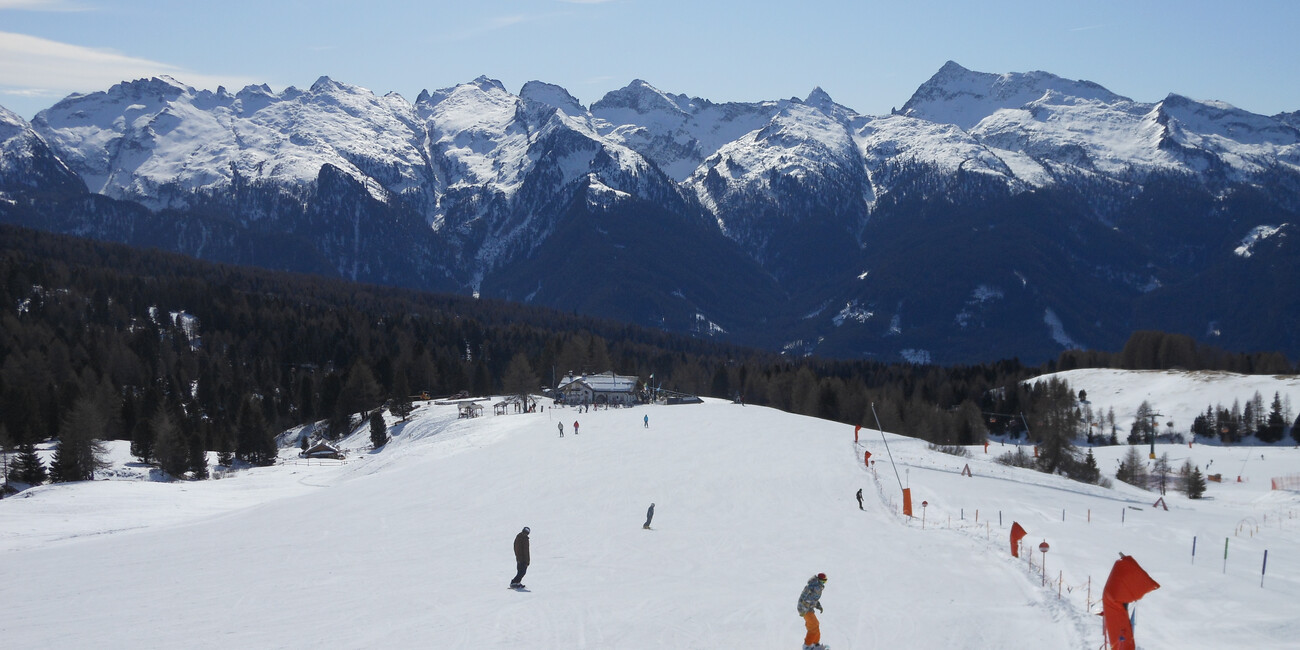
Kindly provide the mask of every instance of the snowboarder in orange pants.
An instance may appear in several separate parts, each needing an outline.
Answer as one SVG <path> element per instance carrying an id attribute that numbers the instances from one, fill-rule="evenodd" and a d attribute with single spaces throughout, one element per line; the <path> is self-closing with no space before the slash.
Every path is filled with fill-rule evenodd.
<path id="1" fill-rule="evenodd" d="M 804 620 L 807 631 L 804 643 L 804 650 L 826 650 L 820 643 L 820 633 L 819 622 L 814 611 L 824 611 L 819 601 L 827 579 L 826 573 L 820 573 L 810 578 L 799 598 L 797 606 L 797 611 Z"/>

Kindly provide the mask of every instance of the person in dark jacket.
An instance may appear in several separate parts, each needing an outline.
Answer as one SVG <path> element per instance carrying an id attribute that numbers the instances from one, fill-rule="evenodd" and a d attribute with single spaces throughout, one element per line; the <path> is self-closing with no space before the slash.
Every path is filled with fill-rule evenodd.
<path id="1" fill-rule="evenodd" d="M 529 540 L 530 527 L 524 527 L 514 540 L 514 552 L 517 564 L 517 573 L 510 583 L 510 588 L 525 588 L 521 581 L 530 563 Z"/>
<path id="2" fill-rule="evenodd" d="M 856 494 L 856 498 L 858 502 L 860 510 L 864 510 L 863 505 L 863 491 L 860 487 Z"/>
<path id="3" fill-rule="evenodd" d="M 655 504 L 653 502 L 649 507 L 647 513 L 647 517 L 645 522 L 643 526 L 644 529 L 650 529 L 650 525 L 654 515 Z"/>

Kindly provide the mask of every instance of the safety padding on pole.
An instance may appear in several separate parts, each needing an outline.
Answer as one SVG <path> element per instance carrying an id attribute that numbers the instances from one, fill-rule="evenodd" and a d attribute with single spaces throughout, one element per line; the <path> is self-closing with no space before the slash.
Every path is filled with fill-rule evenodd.
<path id="1" fill-rule="evenodd" d="M 1011 553 L 1013 557 L 1019 557 L 1018 547 L 1020 540 L 1028 534 L 1018 522 L 1013 522 L 1011 529 L 1010 537 Z"/>
<path id="2" fill-rule="evenodd" d="M 1105 585 L 1102 597 L 1103 617 L 1107 639 L 1112 650 L 1136 650 L 1136 645 L 1127 606 L 1140 599 L 1148 593 L 1160 587 L 1137 563 L 1131 556 L 1123 556 L 1115 563 Z"/>
<path id="3" fill-rule="evenodd" d="M 908 517 L 912 517 L 912 505 L 910 488 L 905 488 L 902 490 L 903 498 L 903 514 Z"/>

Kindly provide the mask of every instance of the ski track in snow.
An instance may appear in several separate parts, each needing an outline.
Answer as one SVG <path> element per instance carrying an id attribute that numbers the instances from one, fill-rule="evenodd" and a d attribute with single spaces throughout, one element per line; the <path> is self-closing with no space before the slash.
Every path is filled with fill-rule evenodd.
<path id="1" fill-rule="evenodd" d="M 578 414 L 568 409 L 458 421 L 454 407 L 423 404 L 407 423 L 393 423 L 389 445 L 371 452 L 366 426 L 342 442 L 349 460 L 329 466 L 291 464 L 297 449 L 284 450 L 284 465 L 235 472 L 218 481 L 167 484 L 114 480 L 47 486 L 0 504 L 0 601 L 8 647 L 140 647 L 184 644 L 197 647 L 682 648 L 795 648 L 804 634 L 794 603 L 809 575 L 824 570 L 830 577 L 823 599 L 822 639 L 833 648 L 1097 648 L 1102 642 L 1096 602 L 1117 550 L 1133 555 L 1163 586 L 1137 604 L 1139 648 L 1285 647 L 1300 631 L 1290 606 L 1300 594 L 1300 561 L 1285 552 L 1300 542 L 1300 495 L 1267 491 L 1268 477 L 1297 471 L 1300 450 L 1159 445 L 1158 452 L 1243 471 L 1243 483 L 1210 484 L 1210 499 L 1196 503 L 1170 492 L 1168 512 L 1150 509 L 1157 495 L 1121 484 L 1109 490 L 994 463 L 1001 446 L 959 457 L 930 451 L 922 441 L 890 435 L 887 454 L 878 432 L 863 429 L 859 445 L 846 425 L 712 400 L 703 405 L 619 409 Z M 528 592 L 505 588 L 514 566 L 509 543 L 524 525 L 532 527 Z M 1006 539 L 1013 520 L 1028 529 L 1027 546 L 1050 540 L 1045 588 L 1039 553 L 1011 559 Z M 911 487 L 921 517 L 902 517 L 900 481 Z M 1105 473 L 1128 447 L 1094 449 Z M 1230 538 L 1235 556 L 1223 568 L 1214 539 Z M 1272 548 L 1267 586 L 1259 588 L 1259 553 Z M 583 433 L 557 438 L 556 423 L 578 419 Z M 653 531 L 641 529 L 647 503 L 657 503 Z M 852 494 L 860 487 L 877 494 L 859 511 Z M 1191 535 L 1200 535 L 1201 557 L 1190 562 Z M 874 472 L 862 464 L 862 450 L 873 451 Z M 1243 521 L 1258 529 L 1233 536 Z"/>

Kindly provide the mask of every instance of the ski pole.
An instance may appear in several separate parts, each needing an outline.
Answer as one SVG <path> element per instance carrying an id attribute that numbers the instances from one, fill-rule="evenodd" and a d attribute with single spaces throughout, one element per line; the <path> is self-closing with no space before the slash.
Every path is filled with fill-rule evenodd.
<path id="1" fill-rule="evenodd" d="M 1269 550 L 1265 549 L 1263 557 L 1263 564 L 1261 568 L 1261 589 L 1263 586 L 1267 563 L 1268 551 Z"/>

